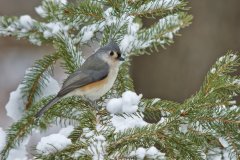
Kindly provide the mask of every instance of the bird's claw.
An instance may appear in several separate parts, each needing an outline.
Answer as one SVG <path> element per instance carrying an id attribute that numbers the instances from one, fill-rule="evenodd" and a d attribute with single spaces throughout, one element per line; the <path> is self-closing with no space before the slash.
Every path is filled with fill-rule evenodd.
<path id="1" fill-rule="evenodd" d="M 96 101 L 93 101 L 88 98 L 85 97 L 85 98 L 91 105 L 92 106 L 98 111 L 100 110 L 100 108 L 98 104 L 97 105 Z"/>

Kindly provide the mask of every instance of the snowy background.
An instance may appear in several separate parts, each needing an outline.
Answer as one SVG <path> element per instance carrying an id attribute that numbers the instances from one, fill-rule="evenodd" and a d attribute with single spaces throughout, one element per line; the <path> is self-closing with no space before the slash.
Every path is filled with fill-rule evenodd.
<path id="1" fill-rule="evenodd" d="M 240 5 L 240 1 L 236 0 L 232 0 L 227 3 L 223 0 L 201 0 L 193 0 L 189 3 L 192 8 L 190 12 L 194 15 L 193 24 L 180 32 L 183 36 L 175 38 L 175 44 L 166 48 L 168 50 L 160 49 L 161 54 L 153 54 L 150 56 L 135 57 L 133 62 L 132 71 L 137 93 L 142 93 L 146 97 L 160 97 L 163 99 L 168 99 L 175 100 L 180 102 L 197 91 L 202 83 L 203 79 L 210 67 L 215 61 L 219 57 L 228 49 L 236 50 L 240 51 L 240 23 L 238 19 L 240 14 L 238 7 Z M 0 124 L 4 129 L 8 126 L 10 119 L 6 117 L 5 105 L 8 100 L 10 92 L 16 89 L 19 83 L 22 79 L 26 69 L 32 65 L 34 59 L 39 59 L 44 54 L 51 53 L 51 46 L 37 47 L 31 45 L 23 40 L 17 41 L 13 38 L 4 38 L 0 37 L 0 120 Z M 34 0 L 30 1 L 26 0 L 0 0 L 0 15 L 15 15 L 30 14 L 35 18 L 34 8 L 40 4 L 40 0 Z M 63 78 L 59 70 L 55 74 L 57 80 L 61 82 Z M 151 24 L 151 22 L 145 22 L 145 26 Z M 153 89 L 156 85 L 160 89 Z M 149 77 L 146 79 L 146 74 Z"/>

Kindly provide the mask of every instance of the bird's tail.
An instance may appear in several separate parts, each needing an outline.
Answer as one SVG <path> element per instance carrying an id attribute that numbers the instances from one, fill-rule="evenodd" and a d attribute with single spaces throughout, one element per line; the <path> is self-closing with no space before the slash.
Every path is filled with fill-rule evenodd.
<path id="1" fill-rule="evenodd" d="M 41 117 L 44 113 L 44 112 L 50 108 L 52 106 L 57 103 L 60 99 L 60 97 L 55 97 L 49 101 L 42 109 L 41 107 L 41 110 L 37 112 L 38 113 L 34 116 L 37 118 Z"/>

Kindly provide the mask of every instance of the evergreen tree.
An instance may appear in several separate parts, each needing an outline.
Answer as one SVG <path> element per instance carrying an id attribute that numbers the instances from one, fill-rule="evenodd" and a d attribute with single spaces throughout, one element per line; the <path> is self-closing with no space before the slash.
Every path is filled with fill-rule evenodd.
<path id="1" fill-rule="evenodd" d="M 218 59 L 208 73 L 202 86 L 197 93 L 180 104 L 172 101 L 156 99 L 145 99 L 135 93 L 133 83 L 129 73 L 129 68 L 132 57 L 155 52 L 159 46 L 163 47 L 173 43 L 173 35 L 178 35 L 178 31 L 190 24 L 192 16 L 187 14 L 187 3 L 183 0 L 86 0 L 71 2 L 64 0 L 43 0 L 41 6 L 34 8 L 42 20 L 36 20 L 27 15 L 16 17 L 0 17 L 0 35 L 28 39 L 33 45 L 40 45 L 45 43 L 54 45 L 55 52 L 44 57 L 34 63 L 32 67 L 27 70 L 22 82 L 15 93 L 21 97 L 21 102 L 14 103 L 16 108 L 25 110 L 18 116 L 8 113 L 17 120 L 7 131 L 6 141 L 0 143 L 3 147 L 0 155 L 2 160 L 14 155 L 13 149 L 26 145 L 30 136 L 38 130 L 43 131 L 50 127 L 52 123 L 67 126 L 57 134 L 53 134 L 42 138 L 32 153 L 35 159 L 131 159 L 204 159 L 225 158 L 238 159 L 240 152 L 240 110 L 234 99 L 240 92 L 240 77 L 231 75 L 240 64 L 238 53 L 229 52 L 224 56 Z M 103 46 L 112 38 L 119 44 L 126 61 L 122 65 L 114 87 L 103 97 L 97 103 L 102 108 L 98 111 L 93 109 L 92 105 L 78 97 L 65 98 L 51 108 L 39 119 L 34 118 L 35 113 L 55 95 L 44 94 L 50 83 L 52 85 L 56 83 L 51 76 L 56 61 L 60 61 L 63 68 L 68 75 L 80 67 L 84 60 L 82 48 L 87 45 L 96 44 Z M 143 19 L 154 19 L 155 23 L 148 27 L 141 23 Z M 5 135 L 1 129 L 0 135 Z M 69 123 L 75 127 L 69 127 Z"/>

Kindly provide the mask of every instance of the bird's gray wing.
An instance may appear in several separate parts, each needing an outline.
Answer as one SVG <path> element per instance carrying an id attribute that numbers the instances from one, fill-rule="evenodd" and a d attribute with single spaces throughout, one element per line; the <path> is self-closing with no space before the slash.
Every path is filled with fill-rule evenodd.
<path id="1" fill-rule="evenodd" d="M 90 64 L 90 61 L 86 60 L 83 66 L 78 70 L 70 75 L 63 84 L 62 88 L 59 92 L 57 96 L 60 97 L 61 97 L 74 90 L 78 88 L 103 79 L 108 76 L 109 70 L 109 65 L 103 61 L 98 59 L 92 58 Z"/>

